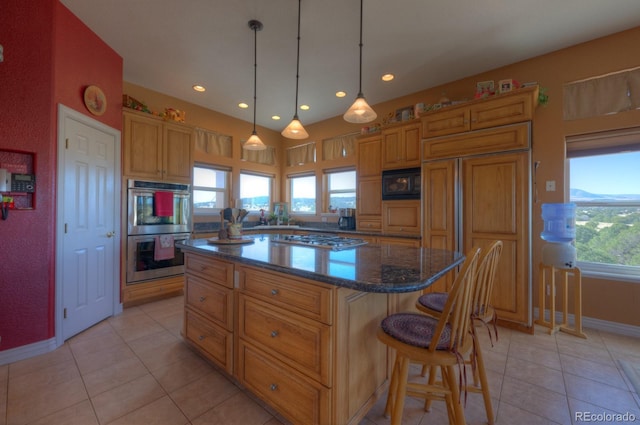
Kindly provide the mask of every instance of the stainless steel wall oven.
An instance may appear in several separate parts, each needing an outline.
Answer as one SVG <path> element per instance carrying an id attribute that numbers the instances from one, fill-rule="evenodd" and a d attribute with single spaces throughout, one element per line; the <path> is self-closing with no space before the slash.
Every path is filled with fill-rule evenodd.
<path id="1" fill-rule="evenodd" d="M 184 257 L 182 252 L 175 248 L 175 243 L 190 238 L 192 223 L 190 208 L 190 185 L 184 184 L 135 180 L 128 180 L 127 199 L 128 222 L 126 278 L 127 285 L 140 283 L 149 280 L 184 274 Z"/>

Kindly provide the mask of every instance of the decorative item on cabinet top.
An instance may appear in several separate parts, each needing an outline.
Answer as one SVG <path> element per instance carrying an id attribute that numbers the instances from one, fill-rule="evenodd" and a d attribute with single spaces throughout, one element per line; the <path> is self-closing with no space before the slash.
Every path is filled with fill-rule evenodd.
<path id="1" fill-rule="evenodd" d="M 150 114 L 164 119 L 168 121 L 185 122 L 186 112 L 172 108 L 165 108 L 164 112 L 161 113 L 156 111 L 151 110 L 146 104 L 126 94 L 123 94 L 123 107 Z"/>

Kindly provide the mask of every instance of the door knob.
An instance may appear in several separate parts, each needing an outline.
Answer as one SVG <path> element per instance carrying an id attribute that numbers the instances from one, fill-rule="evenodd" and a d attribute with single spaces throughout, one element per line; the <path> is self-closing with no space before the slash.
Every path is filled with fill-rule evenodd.
<path id="1" fill-rule="evenodd" d="M 114 235 L 115 237 L 115 232 L 109 232 L 105 235 L 109 238 L 113 237 Z"/>

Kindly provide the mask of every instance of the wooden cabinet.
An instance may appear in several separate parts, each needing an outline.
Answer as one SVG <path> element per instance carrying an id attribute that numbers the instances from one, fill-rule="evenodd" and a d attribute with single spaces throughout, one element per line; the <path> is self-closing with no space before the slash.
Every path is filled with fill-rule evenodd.
<path id="1" fill-rule="evenodd" d="M 421 227 L 420 200 L 411 200 L 401 201 L 382 201 L 383 217 L 383 232 L 395 234 L 410 234 L 419 235 Z"/>
<path id="2" fill-rule="evenodd" d="M 376 178 L 358 178 L 357 187 L 356 225 L 358 230 L 369 231 L 382 231 L 382 184 L 381 177 Z"/>
<path id="3" fill-rule="evenodd" d="M 380 134 L 359 139 L 357 143 L 357 174 L 359 178 L 366 177 L 380 177 L 382 172 L 382 138 Z"/>
<path id="4" fill-rule="evenodd" d="M 216 258 L 187 252 L 184 338 L 186 342 L 274 408 L 291 423 L 312 424 L 359 424 L 382 392 L 389 377 L 389 363 L 387 347 L 377 341 L 376 334 L 380 321 L 399 306 L 397 296 L 390 301 L 390 295 L 357 291 Z"/>
<path id="5" fill-rule="evenodd" d="M 382 231 L 382 211 L 381 207 L 382 193 L 382 137 L 379 133 L 378 135 L 365 137 L 358 140 L 357 171 L 357 186 L 356 225 L 358 230 L 375 231 Z"/>
<path id="6" fill-rule="evenodd" d="M 433 139 L 442 144 L 447 157 L 451 157 L 456 148 L 462 147 L 457 157 L 425 162 L 422 167 L 423 209 L 423 245 L 434 248 L 452 249 L 465 252 L 475 246 L 487 246 L 494 240 L 502 240 L 504 245 L 494 288 L 492 302 L 501 321 L 507 321 L 518 326 L 531 326 L 530 271 L 530 224 L 531 162 L 529 146 L 529 122 L 515 125 Z M 490 152 L 485 151 L 485 146 L 507 146 L 506 140 L 514 141 L 513 134 L 522 134 L 527 143 L 514 143 L 511 150 Z M 436 289 L 445 291 L 451 283 L 451 275 L 447 277 Z M 428 145 L 434 140 L 428 139 L 423 142 Z M 448 141 L 452 145 L 444 146 Z"/>
<path id="7" fill-rule="evenodd" d="M 466 158 L 461 161 L 462 204 L 464 207 L 461 212 L 462 226 L 462 245 L 465 250 L 475 245 L 486 247 L 494 240 L 503 240 L 503 247 L 492 298 L 492 304 L 495 308 L 499 319 L 531 326 L 531 295 L 530 238 L 531 234 L 530 217 L 530 152 L 523 152 L 505 153 L 492 156 Z"/>
<path id="8" fill-rule="evenodd" d="M 293 279 L 280 274 L 249 267 L 239 267 L 238 330 L 239 349 L 237 363 L 237 375 L 241 383 L 280 409 L 292 422 L 313 424 L 330 423 L 333 352 L 333 320 L 332 309 L 336 288 L 303 279 Z"/>
<path id="9" fill-rule="evenodd" d="M 421 161 L 420 148 L 420 123 L 412 123 L 390 128 L 383 130 L 382 135 L 383 139 L 382 144 L 382 154 L 383 152 L 382 165 L 382 169 L 399 169 L 419 166 Z"/>
<path id="10" fill-rule="evenodd" d="M 125 177 L 134 177 L 155 180 L 162 180 L 180 183 L 191 183 L 193 160 L 194 133 L 192 128 L 183 124 L 166 122 L 158 118 L 137 113 L 124 111 L 123 163 L 123 173 Z"/>
<path id="11" fill-rule="evenodd" d="M 183 334 L 186 342 L 195 347 L 205 356 L 228 373 L 233 374 L 234 301 L 233 281 L 234 277 L 234 264 L 191 253 L 185 253 L 185 313 Z"/>
<path id="12" fill-rule="evenodd" d="M 526 122 L 532 120 L 538 97 L 538 86 L 522 89 L 486 99 L 476 100 L 459 105 L 447 107 L 440 110 L 429 112 L 423 115 L 421 119 L 422 127 L 422 138 L 430 138 L 516 123 Z"/>

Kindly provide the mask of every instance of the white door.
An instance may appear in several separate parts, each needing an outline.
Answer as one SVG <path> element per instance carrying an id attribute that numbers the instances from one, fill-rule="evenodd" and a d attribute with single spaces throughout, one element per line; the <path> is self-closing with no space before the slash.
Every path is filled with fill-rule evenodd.
<path id="1" fill-rule="evenodd" d="M 58 344 L 117 312 L 119 304 L 119 280 L 120 178 L 119 174 L 120 142 L 120 132 L 61 105 L 59 109 L 58 172 L 57 192 L 56 289 L 57 298 L 56 331 Z"/>

